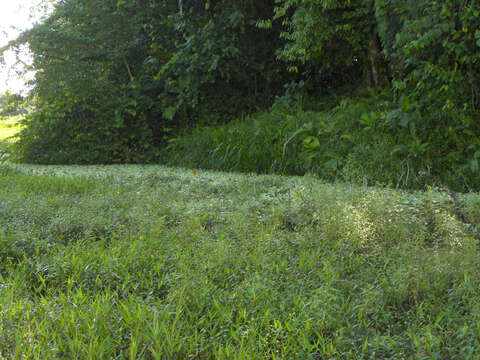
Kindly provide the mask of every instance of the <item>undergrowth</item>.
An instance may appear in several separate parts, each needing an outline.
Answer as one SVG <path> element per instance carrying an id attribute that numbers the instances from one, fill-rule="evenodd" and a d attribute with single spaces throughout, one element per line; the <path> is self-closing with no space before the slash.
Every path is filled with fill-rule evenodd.
<path id="1" fill-rule="evenodd" d="M 459 359 L 474 358 L 480 351 L 480 276 L 477 226 L 480 222 L 480 197 L 476 194 L 459 196 L 469 225 L 459 221 L 447 195 L 438 192 L 412 193 L 376 187 L 358 187 L 344 184 L 326 185 L 311 176 L 299 177 L 241 175 L 150 166 L 49 167 L 1 165 L 0 174 L 0 359 L 189 359 L 258 359 L 367 359 L 376 358 Z"/>
<path id="2" fill-rule="evenodd" d="M 378 94 L 359 89 L 354 96 L 327 102 L 315 110 L 304 110 L 301 100 L 294 106 L 285 98 L 280 99 L 270 110 L 252 115 L 220 126 L 197 127 L 188 133 L 171 140 L 163 163 L 179 166 L 229 171 L 292 175 L 301 175 L 312 173 L 327 181 L 341 180 L 364 185 L 381 185 L 395 188 L 422 190 L 428 183 L 418 172 L 428 172 L 437 181 L 457 191 L 470 191 L 480 189 L 480 175 L 478 163 L 480 151 L 476 151 L 476 140 L 470 132 L 450 129 L 449 137 L 453 137 L 456 142 L 445 136 L 415 124 L 428 121 L 428 116 L 421 115 L 404 97 L 396 104 L 389 89 Z"/>

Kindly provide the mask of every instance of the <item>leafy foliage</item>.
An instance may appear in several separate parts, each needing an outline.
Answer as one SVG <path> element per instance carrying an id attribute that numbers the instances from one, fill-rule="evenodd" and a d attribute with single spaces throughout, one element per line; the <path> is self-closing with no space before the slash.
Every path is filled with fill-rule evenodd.
<path id="1" fill-rule="evenodd" d="M 337 84 L 354 81 L 359 78 L 364 78 L 366 83 L 375 87 L 384 86 L 387 82 L 383 59 L 379 45 L 373 1 L 313 0 L 295 0 L 291 1 L 277 1 L 274 19 L 258 24 L 262 27 L 269 28 L 272 24 L 281 20 L 284 30 L 280 36 L 288 41 L 285 46 L 278 51 L 278 56 L 290 64 L 289 69 L 295 71 L 303 70 L 314 82 L 311 86 L 320 81 L 326 82 L 331 87 L 335 88 Z"/>
<path id="2" fill-rule="evenodd" d="M 103 0 L 73 0 L 58 3 L 51 17 L 12 43 L 13 47 L 28 43 L 34 54 L 36 111 L 27 117 L 16 150 L 16 160 L 44 163 L 104 163 L 168 161 L 220 169 L 298 174 L 311 171 L 330 179 L 339 177 L 409 187 L 422 185 L 416 174 L 423 170 L 452 187 L 465 190 L 479 188 L 480 129 L 478 124 L 480 63 L 479 3 L 459 0 L 437 1 L 361 0 L 265 0 L 253 2 L 184 0 L 180 1 L 123 0 L 114 3 Z M 326 95 L 337 95 L 336 104 L 343 104 L 330 114 L 317 114 L 292 110 L 264 112 L 273 103 L 293 103 L 301 109 L 319 109 L 315 102 Z M 360 97 L 340 91 L 346 86 L 375 89 Z M 191 130 L 198 126 L 211 125 L 205 130 Z M 286 156 L 285 141 L 292 148 Z M 181 140 L 180 134 L 195 133 Z M 258 111 L 262 115 L 248 116 Z"/>
<path id="3" fill-rule="evenodd" d="M 225 122 L 237 115 L 246 114 L 260 107 L 267 107 L 282 88 L 281 67 L 275 62 L 274 53 L 281 41 L 273 36 L 258 29 L 255 24 L 257 19 L 271 15 L 273 1 L 264 0 L 252 2 L 220 1 L 203 3 L 198 1 L 184 2 L 185 8 L 182 16 L 173 18 L 177 23 L 179 37 L 175 52 L 169 61 L 159 69 L 156 78 L 164 81 L 166 90 L 161 96 L 164 116 L 170 119 L 183 113 L 189 123 L 195 123 L 202 121 L 212 124 Z"/>
<path id="4" fill-rule="evenodd" d="M 412 2 L 397 2 L 398 11 L 405 20 L 395 44 L 395 52 L 402 60 L 397 69 L 402 76 L 393 81 L 393 87 L 402 105 L 400 109 L 390 115 L 390 120 L 403 135 L 422 143 L 426 153 L 427 159 L 431 159 L 433 167 L 440 173 L 452 167 L 458 172 L 478 172 L 478 154 L 479 130 L 477 118 L 479 114 L 477 90 L 480 84 L 479 47 L 480 5 L 475 2 L 466 2 L 454 0 L 439 3 L 430 1 Z"/>
<path id="5" fill-rule="evenodd" d="M 340 180 L 366 185 L 383 185 L 399 188 L 422 189 L 429 182 L 418 172 L 429 171 L 432 176 L 458 192 L 480 188 L 480 174 L 451 157 L 445 158 L 433 156 L 431 148 L 404 129 L 413 113 L 405 99 L 402 104 L 392 101 L 391 90 L 380 93 L 360 92 L 355 97 L 342 99 L 337 103 L 326 103 L 323 109 L 304 111 L 300 105 L 294 108 L 283 99 L 267 112 L 258 114 L 221 126 L 199 127 L 190 133 L 170 141 L 165 158 L 168 164 L 193 168 L 201 168 L 234 171 L 302 175 L 310 172 L 328 181 Z M 406 110 L 399 110 L 398 106 L 404 106 Z"/>
<path id="6" fill-rule="evenodd" d="M 137 55 L 140 49 L 136 35 L 135 21 L 128 21 L 121 9 L 106 2 L 79 1 L 58 3 L 52 16 L 43 23 L 24 33 L 17 43 L 28 42 L 34 54 L 33 68 L 37 71 L 34 94 L 36 103 L 36 111 L 25 119 L 25 128 L 17 145 L 19 159 L 44 163 L 70 163 L 134 161 L 140 158 L 147 160 L 155 144 L 152 138 L 152 129 L 146 121 L 148 112 L 146 105 L 147 100 L 141 92 L 136 92 L 133 74 L 142 65 Z"/>
<path id="7" fill-rule="evenodd" d="M 26 99 L 18 94 L 13 94 L 8 92 L 0 95 L 0 122 L 4 118 L 6 118 L 23 114 L 26 112 L 26 105 L 25 103 Z"/>
<path id="8" fill-rule="evenodd" d="M 201 121 L 226 121 L 234 116 L 269 104 L 280 85 L 278 67 L 274 67 L 273 53 L 279 40 L 271 42 L 271 36 L 255 27 L 255 19 L 268 13 L 274 5 L 267 1 L 239 5 L 235 2 L 224 1 L 206 6 L 204 2 L 184 1 L 180 10 L 176 1 L 159 2 L 126 0 L 116 2 L 76 0 L 57 4 L 53 13 L 47 20 L 26 32 L 10 46 L 18 46 L 27 42 L 34 55 L 33 67 L 36 71 L 34 95 L 37 109 L 25 122 L 26 127 L 17 146 L 18 160 L 46 163 L 82 163 L 149 162 L 158 157 L 159 151 L 171 131 Z M 264 102 L 257 101 L 260 93 L 264 95 Z"/>
<path id="9" fill-rule="evenodd" d="M 389 133 L 387 144 L 391 144 L 395 156 L 385 157 L 385 162 L 396 168 L 395 163 L 411 163 L 412 159 L 421 159 L 422 167 L 456 188 L 468 189 L 472 184 L 478 190 L 478 159 L 480 152 L 477 145 L 480 133 L 476 119 L 479 115 L 477 93 L 479 77 L 478 34 L 480 6 L 477 2 L 454 0 L 443 2 L 429 1 L 405 1 L 385 0 L 358 2 L 297 0 L 299 1 L 278 1 L 273 20 L 281 19 L 286 29 L 283 35 L 288 41 L 279 54 L 296 68 L 296 64 L 304 63 L 311 68 L 320 65 L 345 71 L 353 58 L 360 64 L 367 64 L 362 73 L 356 72 L 356 77 L 367 75 L 372 85 L 384 85 L 390 81 L 392 90 L 387 112 L 374 106 L 359 116 L 359 121 L 365 123 L 365 129 L 376 129 L 370 135 L 372 140 Z M 311 152 L 321 158 L 324 149 L 317 140 L 309 138 L 308 146 L 318 150 Z M 260 24 L 267 29 L 271 21 Z M 342 128 L 341 122 L 337 122 L 337 127 Z"/>

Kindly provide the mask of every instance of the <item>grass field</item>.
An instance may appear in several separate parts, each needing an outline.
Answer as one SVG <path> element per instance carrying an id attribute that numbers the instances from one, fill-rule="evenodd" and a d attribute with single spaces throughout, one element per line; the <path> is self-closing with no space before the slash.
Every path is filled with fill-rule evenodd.
<path id="1" fill-rule="evenodd" d="M 448 196 L 434 191 L 419 193 L 398 192 L 389 189 L 355 187 L 343 184 L 326 185 L 311 177 L 261 176 L 187 170 L 155 166 L 40 167 L 0 165 L 0 359 L 442 359 L 472 359 L 480 354 L 480 274 L 477 226 L 480 222 L 480 197 L 477 193 L 460 196 L 469 225 L 458 221 Z"/>
<path id="2" fill-rule="evenodd" d="M 0 118 L 0 141 L 3 141 L 10 140 L 12 136 L 14 136 L 20 129 L 20 125 L 18 124 L 19 120 L 19 117 L 9 117 L 11 118 L 3 119 Z"/>

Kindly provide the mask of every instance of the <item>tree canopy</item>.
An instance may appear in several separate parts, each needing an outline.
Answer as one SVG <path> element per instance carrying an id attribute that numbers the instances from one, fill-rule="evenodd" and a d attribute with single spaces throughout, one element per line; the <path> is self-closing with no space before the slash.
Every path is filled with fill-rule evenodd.
<path id="1" fill-rule="evenodd" d="M 282 88 L 284 75 L 278 65 L 274 53 L 282 42 L 256 26 L 257 19 L 268 16 L 273 12 L 274 1 L 237 2 L 231 1 L 202 2 L 194 1 L 135 1 L 74 0 L 57 3 L 51 17 L 25 33 L 9 46 L 14 47 L 27 43 L 33 53 L 33 68 L 36 72 L 35 87 L 32 94 L 36 100 L 36 112 L 27 120 L 27 126 L 18 145 L 27 160 L 41 162 L 128 162 L 151 161 L 158 153 L 170 131 L 202 122 L 211 123 L 224 122 L 234 117 L 269 105 Z"/>

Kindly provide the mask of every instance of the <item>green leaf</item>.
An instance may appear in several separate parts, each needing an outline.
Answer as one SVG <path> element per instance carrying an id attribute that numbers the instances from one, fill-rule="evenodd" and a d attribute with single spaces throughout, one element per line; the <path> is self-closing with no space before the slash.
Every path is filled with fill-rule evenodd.
<path id="1" fill-rule="evenodd" d="M 471 171 L 475 173 L 476 172 L 479 170 L 479 164 L 478 159 L 474 158 L 476 159 L 472 159 L 470 163 L 470 167 Z"/>
<path id="2" fill-rule="evenodd" d="M 349 142 L 354 142 L 354 137 L 351 135 L 348 134 L 344 134 L 340 136 L 341 139 Z"/>
<path id="3" fill-rule="evenodd" d="M 363 113 L 361 116 L 360 120 L 360 124 L 367 126 L 370 125 L 371 121 L 370 117 L 368 113 Z"/>
<path id="4" fill-rule="evenodd" d="M 407 96 L 404 96 L 402 100 L 402 107 L 403 111 L 407 112 L 409 111 L 411 107 L 409 99 Z"/>
<path id="5" fill-rule="evenodd" d="M 307 149 L 311 150 L 316 149 L 320 147 L 320 143 L 318 138 L 313 136 L 307 136 L 303 141 L 303 146 Z"/>
<path id="6" fill-rule="evenodd" d="M 333 170 L 338 170 L 340 168 L 341 164 L 341 160 L 339 159 L 333 159 L 331 160 L 330 160 L 325 163 L 325 167 L 328 169 Z"/>
<path id="7" fill-rule="evenodd" d="M 404 151 L 405 149 L 406 148 L 402 145 L 396 145 L 396 147 L 395 145 L 390 153 L 391 156 L 392 154 L 392 156 L 398 153 L 400 153 Z"/>
<path id="8" fill-rule="evenodd" d="M 174 120 L 173 119 L 176 113 L 176 108 L 174 107 L 167 107 L 167 108 L 163 110 L 163 115 L 166 119 L 170 120 Z"/>

